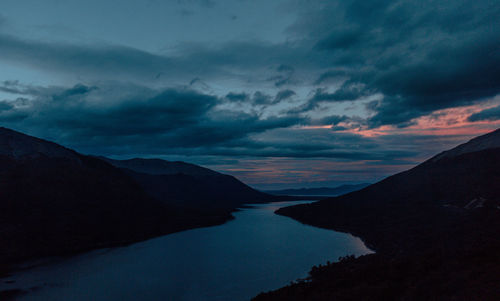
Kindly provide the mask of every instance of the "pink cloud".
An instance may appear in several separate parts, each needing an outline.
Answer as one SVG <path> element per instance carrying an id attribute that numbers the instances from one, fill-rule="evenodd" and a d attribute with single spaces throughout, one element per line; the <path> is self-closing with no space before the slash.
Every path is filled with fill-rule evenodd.
<path id="1" fill-rule="evenodd" d="M 500 120 L 492 121 L 480 121 L 472 122 L 468 120 L 471 115 L 490 108 L 494 107 L 499 104 L 488 102 L 487 103 L 444 109 L 435 111 L 427 115 L 416 118 L 410 121 L 410 126 L 402 128 L 394 127 L 396 126 L 386 125 L 375 128 L 369 128 L 362 126 L 350 124 L 349 122 L 342 122 L 337 125 L 348 129 L 339 131 L 356 134 L 366 137 L 375 137 L 385 135 L 424 135 L 447 136 L 451 135 L 470 136 L 475 136 L 484 134 L 500 127 Z M 333 128 L 330 124 L 329 126 L 309 127 L 307 128 Z"/>

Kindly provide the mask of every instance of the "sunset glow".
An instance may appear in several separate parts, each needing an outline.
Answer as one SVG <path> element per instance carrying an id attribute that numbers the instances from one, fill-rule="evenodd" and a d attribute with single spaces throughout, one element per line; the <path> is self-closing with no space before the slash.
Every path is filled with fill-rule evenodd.
<path id="1" fill-rule="evenodd" d="M 227 0 L 159 1 L 126 1 L 122 4 L 133 16 L 106 1 L 74 2 L 49 1 L 45 6 L 34 0 L 18 1 L 2 1 L 0 20 L 0 125 L 56 142 L 84 153 L 103 155 L 118 159 L 142 157 L 192 162 L 234 175 L 256 187 L 286 186 L 295 181 L 310 186 L 377 180 L 454 145 L 500 127 L 500 101 L 498 36 L 494 31 L 494 10 L 478 2 L 467 9 L 455 2 L 441 5 L 439 10 L 404 1 L 398 4 L 342 1 L 231 1 Z M 23 7 L 37 7 L 35 15 Z M 467 23 L 457 22 L 457 11 Z"/>

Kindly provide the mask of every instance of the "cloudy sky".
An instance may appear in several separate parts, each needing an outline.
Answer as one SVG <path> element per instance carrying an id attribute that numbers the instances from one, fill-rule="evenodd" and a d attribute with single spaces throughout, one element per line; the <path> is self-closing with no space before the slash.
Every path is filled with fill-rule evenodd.
<path id="1" fill-rule="evenodd" d="M 435 154 L 473 137 L 500 127 L 500 4 L 491 0 L 422 1 L 348 0 L 329 1 L 301 0 L 107 0 L 2 0 L 0 14 L 0 125 L 60 143 L 83 153 L 105 155 L 115 158 L 154 157 L 192 162 L 234 175 L 256 188 L 312 187 L 374 181 L 413 166 Z"/>

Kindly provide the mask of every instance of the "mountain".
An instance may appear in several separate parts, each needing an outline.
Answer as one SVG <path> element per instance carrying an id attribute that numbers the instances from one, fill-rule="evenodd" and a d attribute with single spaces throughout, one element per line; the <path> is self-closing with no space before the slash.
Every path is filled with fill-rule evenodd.
<path id="1" fill-rule="evenodd" d="M 135 181 L 123 172 L 107 163 L 93 157 L 85 156 L 51 142 L 29 136 L 4 128 L 0 128 L 0 230 L 0 263 L 34 257 L 70 252 L 127 241 L 139 240 L 176 229 L 176 214 L 172 209 L 147 195 Z"/>
<path id="2" fill-rule="evenodd" d="M 311 204 L 287 207 L 278 210 L 277 214 L 288 216 L 308 224 L 350 233 L 360 237 L 378 253 L 357 258 L 346 258 L 340 262 L 314 268 L 310 273 L 309 281 L 283 288 L 277 291 L 259 296 L 256 300 L 321 300 L 325 299 L 346 300 L 498 300 L 500 296 L 500 256 L 497 251 L 500 246 L 500 147 L 500 128 L 438 155 L 409 170 L 389 177 L 364 189 Z"/>
<path id="3" fill-rule="evenodd" d="M 411 169 L 389 177 L 363 189 L 334 198 L 330 198 L 313 204 L 288 207 L 280 209 L 277 213 L 293 217 L 303 221 L 326 227 L 340 228 L 362 235 L 368 226 L 370 230 L 365 240 L 379 248 L 386 248 L 385 241 L 393 240 L 394 236 L 399 235 L 396 231 L 386 232 L 384 228 L 397 225 L 405 227 L 416 222 L 420 219 L 428 225 L 433 216 L 443 219 L 454 217 L 470 216 L 472 209 L 481 208 L 496 214 L 500 212 L 497 208 L 500 204 L 500 149 L 494 141 L 500 141 L 500 129 L 433 157 Z M 370 238 L 375 234 L 377 228 L 381 228 L 378 237 Z M 392 243 L 387 242 L 387 248 L 393 249 Z M 410 243 L 414 248 L 420 240 Z M 434 236 L 441 231 L 433 231 Z M 489 144 L 493 148 L 485 148 Z"/>
<path id="4" fill-rule="evenodd" d="M 188 163 L 138 159 L 119 161 L 83 155 L 57 144 L 8 129 L 0 126 L 0 247 L 0 275 L 13 263 L 37 257 L 67 254 L 96 248 L 112 246 L 139 241 L 156 236 L 195 227 L 219 224 L 231 218 L 231 212 L 244 202 L 264 201 L 267 195 L 254 190 L 233 177 Z"/>
<path id="5" fill-rule="evenodd" d="M 336 196 L 355 191 L 364 188 L 371 184 L 363 183 L 361 184 L 355 184 L 351 185 L 349 184 L 336 187 L 331 187 L 309 188 L 290 189 L 278 190 L 271 190 L 265 192 L 275 195 L 280 195 L 303 196 Z"/>
<path id="6" fill-rule="evenodd" d="M 281 199 L 253 189 L 232 176 L 219 173 L 203 167 L 183 162 L 174 162 L 158 159 L 143 159 L 117 160 L 102 158 L 116 167 L 120 168 L 133 178 L 151 196 L 166 203 L 187 208 L 202 208 L 206 210 L 232 210 L 246 203 L 257 203 Z"/>
<path id="7" fill-rule="evenodd" d="M 168 161 L 160 159 L 147 159 L 137 158 L 125 160 L 116 160 L 104 157 L 98 157 L 101 159 L 115 166 L 120 168 L 132 170 L 136 172 L 153 175 L 168 175 L 183 174 L 195 176 L 204 176 L 221 175 L 213 170 L 196 165 L 180 161 Z"/>
<path id="8" fill-rule="evenodd" d="M 462 144 L 450 150 L 442 152 L 431 159 L 431 161 L 435 162 L 441 159 L 446 158 L 451 158 L 456 157 L 463 154 L 482 151 L 483 150 L 500 148 L 500 129 L 497 130 L 470 140 L 469 142 Z"/>

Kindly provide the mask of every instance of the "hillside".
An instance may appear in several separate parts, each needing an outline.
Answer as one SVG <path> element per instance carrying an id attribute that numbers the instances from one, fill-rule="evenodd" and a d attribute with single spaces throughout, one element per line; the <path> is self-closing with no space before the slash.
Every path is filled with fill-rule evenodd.
<path id="1" fill-rule="evenodd" d="M 172 167 L 170 163 L 159 160 L 144 160 L 143 170 L 154 174 L 139 173 L 116 167 L 96 157 L 83 155 L 54 143 L 33 137 L 5 128 L 0 128 L 0 243 L 0 273 L 9 265 L 29 258 L 73 253 L 94 248 L 110 246 L 133 242 L 189 228 L 219 224 L 231 218 L 231 212 L 244 201 L 263 201 L 267 195 L 257 192 L 234 178 L 190 164 L 174 162 L 173 167 L 178 168 L 184 172 L 189 171 L 191 175 L 177 173 L 164 175 L 165 170 Z M 141 165 L 141 159 L 123 163 L 135 168 Z M 229 198 L 240 196 L 236 201 L 229 203 Z M 205 205 L 210 201 L 221 205 Z M 189 205 L 182 202 L 191 201 Z"/>
<path id="2" fill-rule="evenodd" d="M 2 230 L 0 234 L 0 257 L 3 264 L 27 258 L 71 252 L 103 245 L 141 239 L 176 229 L 175 220 L 175 212 L 170 208 L 149 197 L 130 177 L 112 166 L 100 160 L 79 154 L 56 144 L 6 129 L 0 128 L 0 226 Z"/>
<path id="3" fill-rule="evenodd" d="M 500 129 L 435 156 L 410 170 L 392 176 L 358 191 L 334 198 L 327 199 L 308 205 L 293 206 L 280 209 L 276 213 L 288 216 L 308 224 L 351 233 L 362 238 L 368 245 L 376 250 L 377 254 L 365 256 L 359 259 L 350 259 L 311 271 L 313 281 L 290 286 L 269 294 L 261 296 L 255 300 L 324 300 L 320 298 L 340 300 L 355 300 L 355 296 L 372 296 L 367 300 L 423 300 L 435 298 L 441 300 L 470 300 L 470 296 L 482 300 L 493 300 L 500 297 L 500 258 L 496 251 L 500 245 L 500 150 Z M 340 284 L 334 280 L 345 276 L 349 279 Z M 344 276 L 345 269 L 350 271 Z"/>
<path id="4" fill-rule="evenodd" d="M 116 160 L 104 157 L 98 157 L 101 159 L 119 168 L 128 169 L 141 173 L 153 175 L 168 175 L 183 174 L 195 176 L 204 176 L 221 175 L 213 170 L 196 165 L 180 161 L 170 161 L 159 159 L 150 159 L 136 158 L 124 160 Z"/>
<path id="5" fill-rule="evenodd" d="M 219 173 L 203 167 L 183 162 L 174 162 L 158 159 L 144 159 L 114 160 L 105 158 L 105 160 L 115 166 L 121 168 L 137 182 L 151 196 L 166 203 L 176 206 L 206 210 L 224 210 L 231 211 L 246 203 L 256 203 L 284 199 L 283 197 L 276 197 L 253 189 L 232 176 Z"/>
<path id="6" fill-rule="evenodd" d="M 360 190 L 339 197 L 327 199 L 310 205 L 293 206 L 281 209 L 276 213 L 294 217 L 304 222 L 331 228 L 341 228 L 365 237 L 369 243 L 380 248 L 385 248 L 385 241 L 393 240 L 399 234 L 394 231 L 387 233 L 384 228 L 392 226 L 417 223 L 418 219 L 425 219 L 426 224 L 432 221 L 432 217 L 440 218 L 435 223 L 442 223 L 444 219 L 470 216 L 474 209 L 482 209 L 493 214 L 500 213 L 497 207 L 500 203 L 500 148 L 485 149 L 481 146 L 478 151 L 470 151 L 463 153 L 455 151 L 466 148 L 472 149 L 467 143 L 447 152 L 442 153 L 407 171 L 389 177 L 377 183 Z M 487 135 L 473 139 L 472 143 L 476 144 L 484 138 L 489 140 L 493 137 L 500 140 L 500 129 Z M 370 239 L 375 233 L 382 238 Z M 364 228 L 370 228 L 369 233 L 365 234 Z M 417 242 L 411 243 L 414 248 Z"/>

